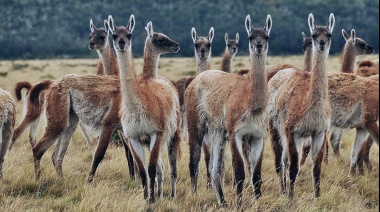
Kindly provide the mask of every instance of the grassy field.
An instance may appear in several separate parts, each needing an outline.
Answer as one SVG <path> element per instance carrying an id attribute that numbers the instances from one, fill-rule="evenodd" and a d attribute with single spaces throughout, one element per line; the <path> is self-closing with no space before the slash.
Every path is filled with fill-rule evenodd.
<path id="1" fill-rule="evenodd" d="M 123 147 L 111 144 L 108 149 L 104 159 L 98 168 L 93 183 L 86 184 L 87 175 L 90 168 L 92 156 L 96 144 L 87 145 L 80 131 L 76 130 L 63 164 L 64 179 L 58 178 L 50 158 L 55 146 L 49 149 L 41 161 L 42 175 L 39 181 L 34 181 L 34 173 L 32 152 L 27 133 L 23 134 L 6 156 L 3 169 L 4 179 L 0 184 L 0 211 L 228 211 L 235 210 L 236 202 L 235 190 L 232 186 L 231 161 L 229 147 L 227 151 L 226 174 L 225 178 L 224 191 L 228 206 L 224 208 L 219 207 L 213 190 L 206 188 L 206 178 L 205 165 L 202 157 L 198 184 L 200 189 L 196 195 L 191 193 L 188 165 L 189 154 L 187 141 L 182 142 L 182 156 L 178 164 L 177 198 L 170 199 L 170 187 L 168 179 L 168 166 L 165 162 L 166 168 L 163 198 L 158 200 L 153 204 L 146 204 L 143 198 L 143 191 L 140 180 L 131 180 L 129 175 Z M 355 131 L 351 130 L 344 133 L 341 148 L 341 154 L 339 158 L 332 156 L 330 147 L 329 164 L 322 164 L 321 185 L 321 198 L 313 199 L 311 167 L 310 157 L 301 169 L 296 183 L 294 200 L 279 194 L 270 143 L 268 137 L 266 141 L 262 172 L 262 199 L 254 200 L 253 190 L 246 178 L 242 209 L 248 211 L 379 211 L 379 148 L 377 144 L 373 144 L 370 157 L 375 169 L 364 176 L 348 176 L 351 148 L 355 135 Z M 70 73 L 83 74 L 95 74 L 98 60 L 94 59 L 62 60 L 0 61 L 0 87 L 13 92 L 14 85 L 18 82 L 26 80 L 33 83 L 46 79 L 55 79 Z M 194 58 L 168 58 L 162 57 L 159 66 L 159 73 L 165 77 L 174 80 L 186 75 L 195 75 L 195 63 Z M 302 68 L 303 60 L 301 55 L 285 57 L 268 57 L 268 67 L 286 63 Z M 249 57 L 236 57 L 233 63 L 233 71 L 250 66 Z M 328 71 L 340 71 L 340 56 L 329 56 Z M 221 57 L 213 57 L 211 68 L 219 69 Z M 135 58 L 136 71 L 141 74 L 142 66 L 142 58 Z M 22 103 L 18 102 L 17 107 L 18 112 L 16 124 L 20 123 L 22 111 Z M 360 56 L 358 61 L 378 59 L 379 55 Z M 40 137 L 43 130 L 43 122 L 40 126 Z"/>

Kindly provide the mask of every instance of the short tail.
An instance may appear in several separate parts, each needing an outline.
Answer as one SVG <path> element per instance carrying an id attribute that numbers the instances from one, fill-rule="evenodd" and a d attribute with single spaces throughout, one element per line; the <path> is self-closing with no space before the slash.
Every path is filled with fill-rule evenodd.
<path id="1" fill-rule="evenodd" d="M 17 83 L 14 90 L 15 90 L 15 94 L 16 94 L 17 101 L 20 101 L 22 97 L 21 98 L 21 93 L 22 89 L 26 88 L 28 93 L 32 87 L 32 84 L 26 81 L 22 81 Z"/>
<path id="2" fill-rule="evenodd" d="M 41 92 L 49 87 L 52 82 L 52 80 L 46 80 L 41 82 L 40 82 L 34 85 L 30 91 L 30 93 L 28 97 L 28 102 L 29 102 L 33 105 L 38 106 L 40 101 L 39 102 L 39 97 Z"/>

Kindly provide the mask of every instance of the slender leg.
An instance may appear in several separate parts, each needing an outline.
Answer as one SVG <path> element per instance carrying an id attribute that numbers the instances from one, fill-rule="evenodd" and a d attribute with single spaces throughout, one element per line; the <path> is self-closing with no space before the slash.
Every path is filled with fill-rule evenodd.
<path id="1" fill-rule="evenodd" d="M 122 142 L 124 147 L 127 160 L 128 164 L 128 166 L 130 177 L 131 179 L 135 179 L 135 165 L 131 151 L 129 145 L 128 141 L 129 142 L 128 138 L 126 138 L 123 134 L 121 130 L 117 130 L 118 135 Z"/>
<path id="2" fill-rule="evenodd" d="M 56 146 L 56 148 L 52 156 L 52 161 L 57 173 L 59 177 L 63 177 L 62 165 L 63 159 L 66 153 L 71 140 L 73 134 L 76 128 L 79 121 L 79 118 L 75 115 L 70 113 L 69 126 L 66 130 L 61 136 Z"/>
<path id="3" fill-rule="evenodd" d="M 275 169 L 279 179 L 280 192 L 284 194 L 286 189 L 284 179 L 284 171 L 282 155 L 283 155 L 283 148 L 281 143 L 281 139 L 278 131 L 274 126 L 272 121 L 270 121 L 269 124 L 269 129 L 271 144 L 275 161 Z"/>
<path id="4" fill-rule="evenodd" d="M 203 139 L 203 146 L 202 144 L 203 149 L 205 162 L 207 173 L 207 188 L 210 188 L 211 186 L 211 175 L 210 160 L 211 154 L 210 149 L 211 149 L 210 145 L 211 142 L 209 137 L 207 133 L 206 133 Z"/>
<path id="5" fill-rule="evenodd" d="M 212 154 L 211 152 L 212 157 L 210 170 L 211 174 L 211 178 L 212 186 L 217 196 L 217 198 L 219 205 L 223 205 L 226 204 L 221 183 L 222 178 L 221 178 L 223 159 L 225 148 L 225 146 L 224 131 L 213 132 L 209 137 L 212 144 Z"/>
<path id="6" fill-rule="evenodd" d="M 289 160 L 289 181 L 290 179 L 289 194 L 288 192 L 289 197 L 293 197 L 294 193 L 294 187 L 295 183 L 299 170 L 299 157 L 298 153 L 295 139 L 295 135 L 292 128 L 288 128 L 286 129 L 287 145 L 288 150 L 287 152 Z"/>
<path id="7" fill-rule="evenodd" d="M 356 128 L 357 131 L 354 143 L 351 154 L 350 174 L 351 175 L 355 174 L 356 168 L 358 162 L 359 156 L 359 154 L 363 147 L 365 139 L 367 138 L 368 134 L 366 130 L 362 128 Z M 365 173 L 360 173 L 358 174 L 362 175 Z M 363 171 L 362 169 L 361 171 Z"/>
<path id="8" fill-rule="evenodd" d="M 94 153 L 92 163 L 87 182 L 90 183 L 92 182 L 97 168 L 99 164 L 102 160 L 108 147 L 113 130 L 113 127 L 109 125 L 108 125 L 103 126 L 103 127 L 101 135 L 100 135 L 98 143 Z"/>
<path id="9" fill-rule="evenodd" d="M 179 129 L 177 129 L 177 130 L 169 144 L 168 153 L 169 164 L 170 170 L 170 178 L 172 190 L 171 197 L 175 197 L 176 195 L 176 191 L 177 173 L 177 161 L 179 157 L 180 153 L 180 149 L 181 139 L 180 140 L 181 133 Z"/>
<path id="10" fill-rule="evenodd" d="M 144 191 L 144 199 L 147 200 L 148 200 L 149 196 L 148 195 L 147 173 L 145 166 L 145 155 L 143 147 L 141 143 L 138 139 L 139 138 L 130 138 L 131 143 L 131 148 L 134 159 L 135 162 L 138 167 L 139 173 Z"/>
<path id="11" fill-rule="evenodd" d="M 339 156 L 340 152 L 339 153 L 340 145 L 340 141 L 342 136 L 343 130 L 342 128 L 333 128 L 331 131 L 330 141 L 333 151 L 333 153 L 335 156 Z"/>
<path id="12" fill-rule="evenodd" d="M 244 183 L 245 175 L 244 164 L 244 160 L 242 157 L 243 152 L 242 147 L 242 136 L 232 131 L 229 132 L 230 138 L 230 143 L 231 151 L 233 162 L 233 166 L 236 185 L 237 203 L 238 207 L 242 202 L 242 194 Z"/>
<path id="13" fill-rule="evenodd" d="M 315 132 L 313 136 L 312 137 L 312 147 L 311 152 L 312 150 L 313 172 L 313 177 L 314 193 L 314 197 L 317 198 L 320 196 L 320 180 L 321 168 L 323 156 L 325 140 L 325 133 L 323 132 Z"/>
<path id="14" fill-rule="evenodd" d="M 251 177 L 252 175 L 252 184 L 255 192 L 255 196 L 257 200 L 261 195 L 261 182 L 262 184 L 261 175 L 261 168 L 263 156 L 264 148 L 264 139 L 262 138 L 255 138 L 253 137 L 249 142 L 250 148 L 249 157 L 250 165 L 252 172 Z"/>

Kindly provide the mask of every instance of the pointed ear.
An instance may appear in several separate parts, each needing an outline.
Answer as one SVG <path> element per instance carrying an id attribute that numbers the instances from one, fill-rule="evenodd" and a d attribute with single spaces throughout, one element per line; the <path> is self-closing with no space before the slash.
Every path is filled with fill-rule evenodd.
<path id="1" fill-rule="evenodd" d="M 197 39 L 197 34 L 195 28 L 193 27 L 191 31 L 191 32 L 192 37 L 194 44 Z"/>
<path id="2" fill-rule="evenodd" d="M 235 40 L 236 43 L 238 43 L 239 39 L 239 33 L 236 33 Z"/>
<path id="3" fill-rule="evenodd" d="M 342 30 L 342 34 L 345 40 L 348 41 L 346 40 L 350 39 L 350 35 L 348 35 L 348 34 L 343 28 Z"/>
<path id="4" fill-rule="evenodd" d="M 109 35 L 110 28 L 107 20 L 104 20 L 104 26 L 107 32 L 107 35 Z"/>
<path id="5" fill-rule="evenodd" d="M 109 30 L 110 28 L 111 32 L 112 34 L 115 30 L 116 32 L 116 27 L 114 23 L 114 21 L 111 15 L 109 15 L 108 20 Z"/>
<path id="6" fill-rule="evenodd" d="M 334 13 L 330 13 L 329 20 L 327 25 L 330 32 L 331 34 L 333 31 L 333 30 L 335 23 L 335 18 L 333 14 Z"/>
<path id="7" fill-rule="evenodd" d="M 351 37 L 354 43 L 355 43 L 356 33 L 354 29 L 352 29 L 351 32 Z"/>
<path id="8" fill-rule="evenodd" d="M 250 15 L 247 15 L 245 22 L 245 25 L 247 33 L 249 34 L 253 27 L 252 26 L 251 22 Z"/>
<path id="9" fill-rule="evenodd" d="M 225 41 L 227 45 L 228 42 L 228 33 L 225 33 Z"/>
<path id="10" fill-rule="evenodd" d="M 308 17 L 308 23 L 311 34 L 313 34 L 313 32 L 315 29 L 314 18 L 312 14 L 310 13 Z"/>
<path id="11" fill-rule="evenodd" d="M 149 37 L 153 37 L 153 28 L 151 20 L 150 22 L 148 22 L 147 26 L 145 28 L 147 32 Z"/>
<path id="12" fill-rule="evenodd" d="M 131 34 L 133 30 L 135 25 L 135 19 L 133 13 L 130 17 L 129 22 L 127 28 L 130 32 Z"/>
<path id="13" fill-rule="evenodd" d="M 214 35 L 214 29 L 215 28 L 211 27 L 209 32 L 208 39 L 210 40 L 210 44 L 212 42 Z"/>
<path id="14" fill-rule="evenodd" d="M 304 32 L 302 32 L 302 36 L 305 41 L 306 37 L 306 36 Z"/>
<path id="15" fill-rule="evenodd" d="M 90 29 L 92 33 L 96 28 L 93 23 L 92 19 L 90 19 Z"/>
<path id="16" fill-rule="evenodd" d="M 265 29 L 268 35 L 270 34 L 270 32 L 272 25 L 272 20 L 270 15 L 268 13 L 266 21 L 266 25 L 264 29 Z"/>

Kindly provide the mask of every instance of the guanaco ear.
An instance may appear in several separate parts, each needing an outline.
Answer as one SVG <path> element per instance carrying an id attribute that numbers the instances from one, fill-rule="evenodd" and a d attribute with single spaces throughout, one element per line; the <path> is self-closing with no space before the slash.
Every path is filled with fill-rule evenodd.
<path id="1" fill-rule="evenodd" d="M 313 32 L 315 29 L 314 18 L 312 14 L 310 13 L 308 17 L 308 23 L 311 34 L 313 34 Z"/>
<path id="2" fill-rule="evenodd" d="M 214 29 L 215 28 L 211 27 L 209 32 L 208 39 L 210 40 L 210 44 L 212 42 L 214 35 Z"/>
<path id="3" fill-rule="evenodd" d="M 303 41 L 304 40 L 307 38 L 304 32 L 302 32 Z"/>
<path id="4" fill-rule="evenodd" d="M 153 37 L 153 29 L 152 22 L 150 21 L 145 28 L 147 32 L 149 37 Z"/>
<path id="5" fill-rule="evenodd" d="M 195 28 L 193 27 L 191 31 L 191 32 L 192 37 L 194 44 L 197 39 L 197 34 Z"/>
<path id="6" fill-rule="evenodd" d="M 104 20 L 104 26 L 107 32 L 107 37 L 109 35 L 110 27 L 107 20 Z"/>
<path id="7" fill-rule="evenodd" d="M 246 32 L 247 30 L 248 36 L 253 27 L 252 26 L 251 22 L 250 15 L 247 15 L 245 22 Z"/>
<path id="8" fill-rule="evenodd" d="M 90 19 L 90 29 L 92 33 L 96 28 L 93 23 L 92 19 Z"/>
<path id="9" fill-rule="evenodd" d="M 108 19 L 108 23 L 110 27 L 111 32 L 112 34 L 115 30 L 116 32 L 116 24 L 115 26 L 114 21 L 111 15 L 109 15 Z"/>
<path id="10" fill-rule="evenodd" d="M 235 40 L 236 43 L 238 43 L 239 39 L 239 33 L 236 33 Z"/>
<path id="11" fill-rule="evenodd" d="M 264 28 L 267 33 L 268 37 L 269 36 L 272 25 L 272 20 L 270 15 L 268 13 L 266 21 L 266 26 Z"/>
<path id="12" fill-rule="evenodd" d="M 329 20 L 327 25 L 330 32 L 331 34 L 333 31 L 333 30 L 335 23 L 335 18 L 333 14 L 334 13 L 330 13 Z"/>
<path id="13" fill-rule="evenodd" d="M 342 34 L 345 40 L 348 41 L 346 40 L 350 39 L 350 35 L 348 35 L 348 34 L 343 28 L 342 30 Z"/>
<path id="14" fill-rule="evenodd" d="M 130 17 L 129 22 L 127 28 L 130 32 L 131 34 L 133 30 L 135 25 L 135 19 L 133 13 Z"/>
<path id="15" fill-rule="evenodd" d="M 355 43 L 356 37 L 356 33 L 354 29 L 352 29 L 351 32 L 351 37 L 353 41 L 353 43 Z"/>
<path id="16" fill-rule="evenodd" d="M 225 33 L 225 41 L 227 45 L 228 42 L 228 33 Z"/>

